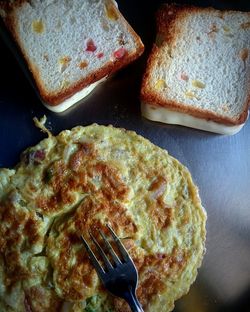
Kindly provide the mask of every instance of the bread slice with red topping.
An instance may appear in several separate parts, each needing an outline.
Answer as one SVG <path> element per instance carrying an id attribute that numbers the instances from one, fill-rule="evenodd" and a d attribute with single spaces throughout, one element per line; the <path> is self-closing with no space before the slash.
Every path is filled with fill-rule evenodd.
<path id="1" fill-rule="evenodd" d="M 127 22 L 119 11 L 115 1 L 111 0 L 94 1 L 90 0 L 79 1 L 58 0 L 54 1 L 48 0 L 22 0 L 0 2 L 0 14 L 20 49 L 32 74 L 41 98 L 49 108 L 58 111 L 66 109 L 84 96 L 101 80 L 125 66 L 137 58 L 142 54 L 144 47 L 139 37 Z"/>
<path id="2" fill-rule="evenodd" d="M 248 108 L 250 101 L 250 12 L 220 11 L 213 8 L 201 8 L 189 6 L 180 6 L 171 4 L 162 6 L 159 11 L 157 17 L 158 37 L 149 58 L 141 89 L 142 115 L 149 119 L 171 124 L 177 124 L 223 134 L 233 134 L 239 131 L 246 121 L 248 114 Z"/>

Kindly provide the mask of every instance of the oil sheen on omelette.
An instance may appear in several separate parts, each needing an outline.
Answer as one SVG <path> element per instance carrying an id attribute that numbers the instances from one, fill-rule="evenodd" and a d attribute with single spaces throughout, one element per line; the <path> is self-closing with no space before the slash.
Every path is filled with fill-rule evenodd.
<path id="1" fill-rule="evenodd" d="M 56 137 L 52 135 L 22 153 L 20 162 L 15 169 L 0 169 L 0 311 L 37 312 L 73 311 L 78 312 L 125 312 L 130 311 L 126 303 L 121 299 L 116 298 L 107 293 L 101 284 L 96 273 L 87 256 L 79 237 L 82 235 L 88 239 L 88 230 L 98 234 L 97 228 L 107 232 L 105 225 L 109 223 L 125 245 L 133 259 L 139 272 L 138 297 L 146 312 L 171 311 L 174 307 L 174 301 L 188 292 L 190 286 L 194 281 L 204 253 L 206 214 L 202 207 L 198 192 L 187 169 L 165 151 L 133 132 L 94 124 L 86 127 L 79 126 L 62 132 Z"/>

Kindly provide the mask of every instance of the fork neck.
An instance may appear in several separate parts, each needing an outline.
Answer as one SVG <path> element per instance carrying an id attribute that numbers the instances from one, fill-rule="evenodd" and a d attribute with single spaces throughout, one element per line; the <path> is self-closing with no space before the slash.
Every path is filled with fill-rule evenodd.
<path id="1" fill-rule="evenodd" d="M 136 296 L 135 291 L 134 292 L 131 288 L 128 292 L 126 292 L 125 296 L 124 296 L 131 309 L 132 312 L 144 312 Z"/>

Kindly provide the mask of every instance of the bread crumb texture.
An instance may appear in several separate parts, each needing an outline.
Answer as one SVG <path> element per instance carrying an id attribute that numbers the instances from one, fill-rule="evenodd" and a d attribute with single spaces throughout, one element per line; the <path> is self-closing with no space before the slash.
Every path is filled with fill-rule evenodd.
<path id="1" fill-rule="evenodd" d="M 122 16 L 113 0 L 90 0 L 78 1 L 58 0 L 54 1 L 48 0 L 29 0 L 31 1 L 10 2 L 0 3 L 0 13 L 19 45 L 37 83 L 40 93 L 51 104 L 55 104 L 92 83 L 119 69 L 134 60 L 142 53 L 144 48 L 141 40 Z M 68 90 L 65 94 L 65 88 L 62 89 L 62 85 L 66 78 L 69 83 Z M 83 59 L 88 66 L 82 66 Z"/>
<path id="2" fill-rule="evenodd" d="M 200 8 L 184 6 L 166 5 L 159 10 L 157 17 L 158 29 L 157 38 L 164 38 L 159 45 L 155 45 L 149 58 L 146 72 L 143 81 L 141 96 L 143 102 L 168 108 L 179 111 L 183 111 L 199 118 L 206 118 L 230 125 L 245 123 L 250 97 L 250 13 L 237 11 L 219 11 L 212 8 Z M 168 88 L 158 88 L 158 82 L 163 78 Z M 227 109 L 225 109 L 225 103 L 227 103 Z"/>

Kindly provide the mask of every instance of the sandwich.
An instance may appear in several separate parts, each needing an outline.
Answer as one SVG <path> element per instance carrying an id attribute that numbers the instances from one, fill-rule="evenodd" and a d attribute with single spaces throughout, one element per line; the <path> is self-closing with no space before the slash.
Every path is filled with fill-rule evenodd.
<path id="1" fill-rule="evenodd" d="M 55 136 L 49 133 L 49 137 L 23 151 L 19 164 L 13 169 L 1 168 L 0 174 L 0 312 L 60 312 L 84 312 L 95 311 L 130 312 L 129 308 L 125 301 L 112 296 L 103 288 L 94 268 L 91 263 L 80 239 L 81 235 L 88 239 L 90 230 L 98 238 L 98 228 L 107 233 L 106 223 L 109 223 L 118 235 L 133 259 L 139 274 L 137 294 L 145 312 L 171 311 L 174 307 L 174 301 L 188 292 L 197 275 L 197 270 L 201 264 L 205 249 L 206 223 L 206 213 L 202 206 L 198 191 L 187 168 L 165 151 L 133 132 L 108 126 L 93 125 L 84 127 L 78 126 L 70 130 L 66 130 Z"/>
<path id="2" fill-rule="evenodd" d="M 0 14 L 6 26 L 17 45 L 24 59 L 31 74 L 36 89 L 42 102 L 52 111 L 60 112 L 65 110 L 89 94 L 99 83 L 118 70 L 133 61 L 142 54 L 144 47 L 140 39 L 119 11 L 115 1 L 109 0 L 94 1 L 90 0 L 73 1 L 61 0 L 53 1 L 49 0 L 11 1 L 0 2 Z"/>
<path id="3" fill-rule="evenodd" d="M 242 128 L 247 119 L 250 100 L 250 13 L 237 11 L 221 11 L 211 8 L 203 8 L 171 4 L 160 7 L 157 16 L 157 37 L 148 61 L 141 88 L 141 105 L 142 115 L 148 119 L 165 123 L 181 125 L 222 134 L 235 134 Z"/>

